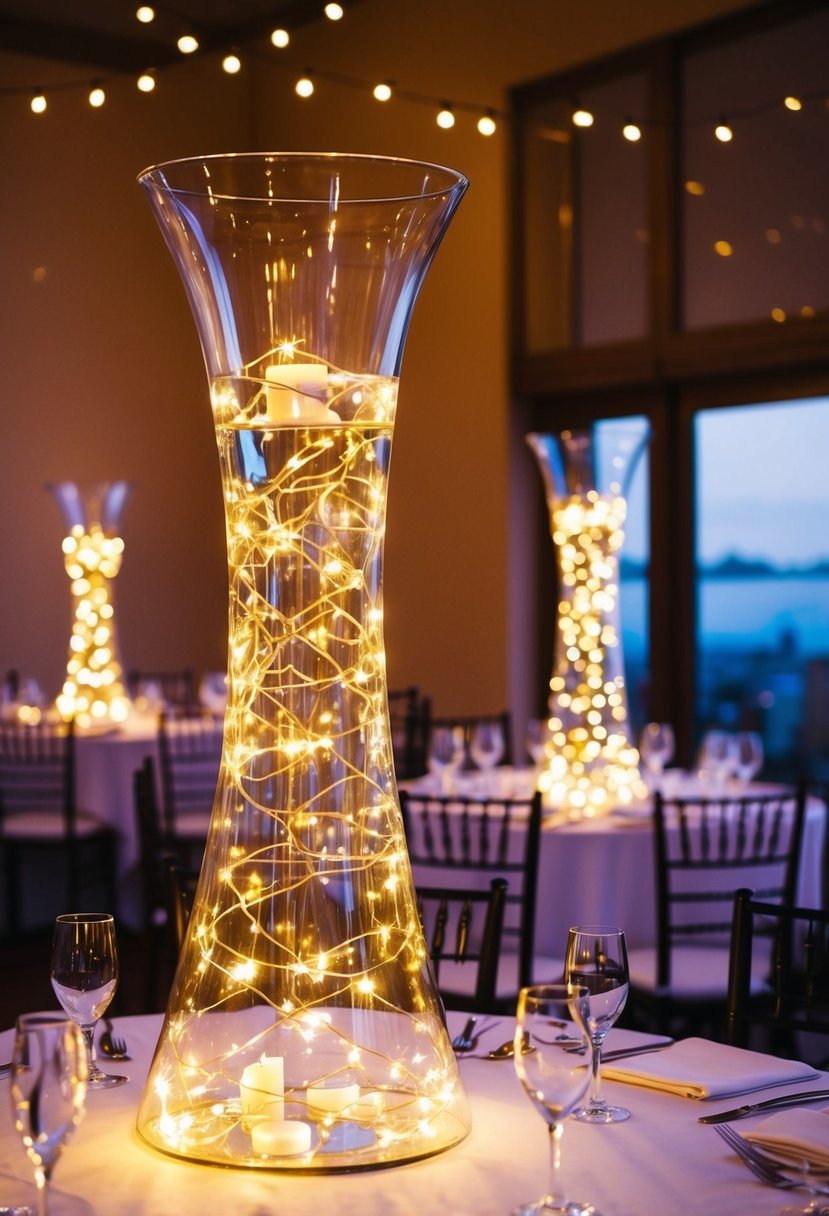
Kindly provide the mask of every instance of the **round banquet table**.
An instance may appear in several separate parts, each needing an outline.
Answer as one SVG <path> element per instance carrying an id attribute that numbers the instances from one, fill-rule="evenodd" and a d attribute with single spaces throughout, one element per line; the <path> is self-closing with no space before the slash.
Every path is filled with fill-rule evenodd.
<path id="1" fill-rule="evenodd" d="M 253 1171 L 192 1164 L 164 1156 L 142 1143 L 135 1130 L 136 1109 L 161 1023 L 159 1014 L 119 1019 L 116 1032 L 125 1037 L 133 1058 L 128 1062 L 107 1061 L 108 1070 L 128 1073 L 129 1083 L 87 1096 L 87 1113 L 54 1171 L 51 1216 L 208 1216 L 226 1212 L 238 1216 L 263 1216 L 278 1211 L 297 1216 L 316 1216 L 332 1210 L 342 1216 L 422 1216 L 445 1213 L 454 1216 L 505 1216 L 518 1204 L 538 1196 L 547 1187 L 548 1139 L 544 1124 L 520 1088 L 510 1060 L 461 1060 L 461 1074 L 470 1099 L 473 1127 L 465 1141 L 444 1153 L 410 1164 L 363 1172 L 323 1175 Z M 696 1122 L 698 1114 L 735 1105 L 734 1101 L 701 1101 L 608 1081 L 607 1096 L 630 1107 L 633 1116 L 623 1124 L 595 1127 L 568 1120 L 563 1141 L 565 1187 L 570 1195 L 594 1202 L 604 1216 L 776 1216 L 783 1204 L 781 1193 L 757 1183 L 712 1130 Z M 0 1206 L 34 1201 L 29 1163 L 11 1123 L 8 1076 L 0 1077 Z M 486 1034 L 484 1045 L 495 1045 L 512 1035 L 512 1019 L 504 1018 Z M 11 1031 L 0 1032 L 0 1060 L 10 1059 Z M 455 1033 L 467 1015 L 449 1014 L 450 1033 Z M 826 1074 L 808 1086 L 826 1086 Z"/>

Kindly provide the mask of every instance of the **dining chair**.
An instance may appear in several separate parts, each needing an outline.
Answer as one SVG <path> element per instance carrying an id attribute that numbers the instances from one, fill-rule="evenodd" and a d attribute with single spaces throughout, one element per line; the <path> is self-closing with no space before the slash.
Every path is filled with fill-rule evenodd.
<path id="1" fill-rule="evenodd" d="M 188 667 L 179 669 L 151 670 L 131 669 L 126 674 L 126 681 L 129 694 L 134 699 L 153 686 L 157 688 L 167 709 L 192 712 L 199 707 L 199 699 L 194 669 Z"/>
<path id="2" fill-rule="evenodd" d="M 508 884 L 503 878 L 494 878 L 487 888 L 420 887 L 416 889 L 417 906 L 437 987 L 446 1008 L 493 1013 L 501 1010 L 497 997 L 497 984 Z"/>
<path id="3" fill-rule="evenodd" d="M 184 942 L 187 927 L 192 909 L 200 873 L 199 869 L 182 865 L 173 858 L 168 858 L 165 865 L 165 893 L 168 915 L 169 937 L 176 959 Z"/>
<path id="4" fill-rule="evenodd" d="M 64 875 L 63 909 L 81 907 L 82 897 L 104 901 L 107 910 L 117 912 L 117 834 L 112 826 L 76 804 L 75 733 L 73 722 L 26 724 L 0 721 L 0 841 L 5 889 L 5 932 L 10 937 L 18 937 L 24 929 L 23 903 L 25 862 L 36 858 L 60 869 Z"/>
<path id="5" fill-rule="evenodd" d="M 653 821 L 656 903 L 656 942 L 629 950 L 630 987 L 627 1020 L 668 1033 L 682 1027 L 687 1032 L 721 1034 L 726 1004 L 733 899 L 736 889 L 751 885 L 763 899 L 790 907 L 794 902 L 804 828 L 805 788 L 801 782 L 798 786 L 713 797 L 667 797 L 656 791 L 653 802 Z M 764 981 L 764 962 L 755 960 L 754 983 L 759 990 Z"/>
<path id="6" fill-rule="evenodd" d="M 392 745 L 397 780 L 408 779 L 419 776 L 427 771 L 427 743 L 428 699 L 422 698 L 418 686 L 412 685 L 406 687 L 388 690 L 388 703 Z"/>
<path id="7" fill-rule="evenodd" d="M 163 711 L 159 719 L 158 739 L 162 816 L 162 836 L 165 849 L 195 864 L 200 862 L 208 832 L 221 759 L 223 735 L 222 723 L 208 713 L 178 717 Z"/>
<path id="8" fill-rule="evenodd" d="M 537 958 L 534 951 L 534 937 L 541 821 L 541 799 L 539 791 L 527 797 L 433 795 L 400 790 L 401 810 L 416 890 L 423 886 L 487 889 L 493 877 L 503 878 L 508 884 L 496 996 L 504 1010 L 513 1010 L 520 988 L 536 979 L 561 978 L 562 961 Z"/>
<path id="9" fill-rule="evenodd" d="M 742 888 L 735 894 L 730 948 L 725 1040 L 734 1046 L 747 1047 L 786 1057 L 808 1060 L 824 1070 L 829 1062 L 829 910 L 783 905 L 755 899 L 753 890 Z M 755 981 L 757 954 L 764 969 L 764 983 L 759 992 Z"/>

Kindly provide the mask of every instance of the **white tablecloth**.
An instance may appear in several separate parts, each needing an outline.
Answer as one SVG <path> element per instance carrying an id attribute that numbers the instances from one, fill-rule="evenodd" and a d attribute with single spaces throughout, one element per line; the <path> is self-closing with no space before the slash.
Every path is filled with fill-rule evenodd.
<path id="1" fill-rule="evenodd" d="M 545 1125 L 520 1088 L 511 1061 L 463 1060 L 460 1070 L 470 1098 L 473 1130 L 465 1142 L 435 1157 L 407 1165 L 351 1174 L 321 1175 L 266 1173 L 189 1164 L 159 1154 L 142 1143 L 135 1131 L 135 1115 L 161 1018 L 121 1018 L 116 1028 L 127 1040 L 133 1059 L 108 1068 L 130 1074 L 129 1084 L 89 1096 L 86 1116 L 54 1171 L 52 1216 L 209 1216 L 226 1212 L 238 1216 L 264 1216 L 276 1212 L 304 1216 L 333 1212 L 342 1216 L 505 1216 L 518 1204 L 541 1195 L 548 1179 L 548 1138 Z M 702 1102 L 618 1083 L 606 1083 L 607 1096 L 630 1107 L 633 1116 L 623 1124 L 595 1127 L 568 1121 L 563 1139 L 563 1169 L 566 1191 L 573 1197 L 592 1201 L 604 1216 L 776 1216 L 784 1205 L 784 1194 L 757 1182 L 710 1127 L 697 1123 L 698 1115 L 736 1105 L 734 1101 Z M 8 1079 L 0 1079 L 0 1206 L 34 1200 L 29 1164 L 11 1123 Z M 512 1023 L 505 1019 L 485 1037 L 484 1046 L 511 1037 Z M 11 1031 L 0 1033 L 0 1061 L 10 1058 Z M 799 1088 L 826 1088 L 826 1076 Z M 449 1029 L 457 1029 L 464 1015 L 452 1015 Z M 747 1130 L 756 1120 L 743 1120 L 739 1130 Z M 762 1097 L 787 1090 L 764 1090 Z"/>

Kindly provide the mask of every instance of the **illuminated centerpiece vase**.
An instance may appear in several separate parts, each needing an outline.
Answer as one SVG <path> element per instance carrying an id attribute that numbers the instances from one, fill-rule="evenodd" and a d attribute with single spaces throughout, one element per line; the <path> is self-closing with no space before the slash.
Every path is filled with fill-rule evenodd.
<path id="1" fill-rule="evenodd" d="M 72 622 L 65 679 L 56 703 L 57 711 L 64 720 L 74 719 L 76 727 L 87 728 L 116 725 L 125 722 L 130 708 L 130 701 L 123 683 L 115 609 L 114 582 L 122 563 L 124 543 L 119 533 L 122 515 L 129 493 L 129 484 L 125 481 L 99 483 L 85 489 L 70 480 L 48 485 L 60 508 L 66 530 L 62 545 L 65 570 L 69 578 L 72 600 Z"/>
<path id="2" fill-rule="evenodd" d="M 648 433 L 621 425 L 548 434 L 534 433 L 525 436 L 542 472 L 557 566 L 558 603 L 549 702 L 549 734 L 539 780 L 543 802 L 550 816 L 570 820 L 605 815 L 615 808 L 647 795 L 638 769 L 639 754 L 630 741 L 620 615 L 619 561 L 627 512 L 627 488 L 637 462 L 648 442 Z"/>
<path id="3" fill-rule="evenodd" d="M 230 588 L 229 687 L 221 768 L 205 856 L 165 1020 L 139 1110 L 138 1131 L 156 1149 L 195 1161 L 256 1168 L 327 1171 L 391 1165 L 439 1152 L 469 1132 L 468 1110 L 421 931 L 394 775 L 386 687 L 382 609 L 382 557 L 387 487 L 402 351 L 411 310 L 429 264 L 468 183 L 452 170 L 413 162 L 345 155 L 255 154 L 197 159 L 155 167 L 140 176 L 186 288 L 202 344 L 209 380 L 224 495 Z"/>

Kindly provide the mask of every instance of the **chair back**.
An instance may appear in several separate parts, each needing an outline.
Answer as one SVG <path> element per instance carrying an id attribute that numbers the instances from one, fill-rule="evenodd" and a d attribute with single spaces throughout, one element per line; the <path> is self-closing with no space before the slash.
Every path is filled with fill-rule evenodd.
<path id="1" fill-rule="evenodd" d="M 168 670 L 152 671 L 133 669 L 126 673 L 126 683 L 130 696 L 134 699 L 153 686 L 158 689 L 164 703 L 168 708 L 192 712 L 198 708 L 199 700 L 194 669 L 190 668 Z"/>
<path id="2" fill-rule="evenodd" d="M 0 722 L 0 835 L 6 818 L 16 815 L 42 813 L 62 815 L 65 836 L 74 836 L 76 819 L 75 776 L 75 743 L 73 722 L 27 724 L 15 722 Z"/>
<path id="3" fill-rule="evenodd" d="M 174 848 L 177 840 L 188 834 L 185 817 L 194 816 L 202 821 L 204 837 L 216 790 L 222 753 L 223 725 L 210 715 L 174 717 L 162 712 L 159 722 L 158 742 L 162 798 L 163 828 L 165 843 Z"/>
<path id="4" fill-rule="evenodd" d="M 168 858 L 165 865 L 167 907 L 168 911 L 168 923 L 172 930 L 174 946 L 177 954 L 183 945 L 201 870 L 183 866 L 172 858 Z"/>
<path id="5" fill-rule="evenodd" d="M 538 790 L 530 797 L 516 798 L 422 794 L 401 790 L 400 797 L 409 855 L 416 885 L 486 889 L 494 876 L 507 881 L 502 950 L 511 941 L 518 958 L 519 987 L 532 981 L 537 883 L 541 821 L 541 798 Z"/>
<path id="6" fill-rule="evenodd" d="M 447 1008 L 476 1010 L 482 1012 L 497 1012 L 499 1008 L 496 993 L 507 887 L 505 879 L 496 878 L 491 881 L 488 890 L 435 887 L 419 887 L 416 892 L 419 913 L 437 985 Z M 453 991 L 449 969 L 442 964 L 453 964 L 452 971 L 460 967 L 476 969 L 476 978 L 472 993 Z"/>
<path id="7" fill-rule="evenodd" d="M 392 746 L 397 780 L 410 779 L 421 775 L 427 771 L 427 739 L 426 722 L 428 715 L 428 698 L 421 699 L 418 687 L 414 686 L 388 690 L 388 704 Z"/>
<path id="8" fill-rule="evenodd" d="M 657 897 L 657 985 L 668 988 L 671 980 L 671 952 L 679 944 L 695 945 L 728 944 L 731 928 L 734 892 L 750 883 L 763 899 L 790 905 L 794 902 L 802 842 L 805 808 L 805 788 L 801 785 L 773 792 L 746 792 L 738 796 L 666 798 L 658 792 L 654 796 L 655 881 Z"/>
<path id="9" fill-rule="evenodd" d="M 745 1047 L 750 1046 L 751 1030 L 760 1028 L 770 1039 L 761 1049 L 802 1057 L 797 1035 L 814 1034 L 829 1036 L 829 909 L 816 909 L 777 904 L 755 899 L 751 889 L 739 889 L 734 898 L 727 1005 L 726 1037 L 730 1044 Z M 753 959 L 759 947 L 770 959 L 767 991 L 758 996 L 752 985 Z M 825 1062 L 829 1048 L 828 1038 L 822 1055 Z"/>

